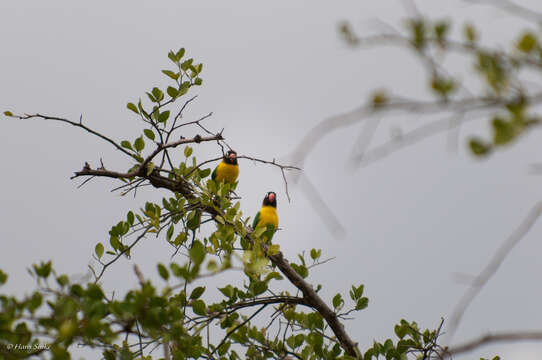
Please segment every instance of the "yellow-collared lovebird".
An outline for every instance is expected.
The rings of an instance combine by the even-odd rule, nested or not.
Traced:
[[[212,173],[211,177],[213,181],[219,182],[223,181],[230,184],[234,184],[239,174],[239,168],[237,158],[237,153],[233,150],[229,150],[226,155],[224,155],[221,161],[217,166]]]
[[[252,227],[255,229],[259,227],[267,227],[268,231],[264,232],[264,236],[266,236],[269,242],[273,236],[275,231],[278,227],[278,217],[276,209],[277,204],[276,195],[274,192],[268,192],[264,198],[262,206],[254,218]]]

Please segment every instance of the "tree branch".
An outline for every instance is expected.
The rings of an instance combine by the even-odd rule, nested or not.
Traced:
[[[497,271],[500,266],[511,251],[529,231],[536,222],[542,213],[542,200],[535,204],[522,222],[497,250],[489,262],[481,272],[476,277],[457,304],[450,318],[450,325],[447,332],[448,342],[450,342],[466,310],[475,297],[477,296],[490,279]]]
[[[494,334],[487,334],[457,346],[444,349],[441,354],[444,358],[450,358],[454,355],[472,351],[479,347],[492,343],[499,342],[509,342],[532,341],[538,341],[542,340],[542,331],[519,331],[517,332],[506,332]]]
[[[176,180],[160,175],[160,171],[153,171],[148,175],[146,165],[158,154],[163,150],[187,143],[199,143],[205,141],[216,141],[223,140],[221,133],[207,137],[202,137],[198,135],[190,139],[182,138],[176,141],[164,144],[158,144],[157,148],[135,169],[126,173],[107,170],[103,167],[92,170],[87,162],[82,170],[75,173],[74,178],[81,176],[92,176],[122,179],[134,177],[146,178],[155,188],[165,188],[181,194],[188,199],[194,199],[196,196],[192,187],[189,182],[183,179]],[[268,257],[280,270],[292,284],[298,288],[303,294],[303,305],[308,305],[321,314],[331,328],[345,352],[354,357],[359,357],[358,345],[352,341],[335,313],[314,290],[289,264],[280,251],[279,253]],[[83,128],[89,132],[109,142],[126,154],[135,157],[117,144],[117,143],[101,134],[94,131],[79,123],[75,123],[66,119],[38,115],[27,115],[27,118],[38,117],[44,119],[60,121]],[[101,272],[97,275],[96,282],[100,279],[106,268],[122,255],[126,251],[132,248],[143,237],[149,229],[148,227],[132,244],[108,263],[104,265]],[[276,163],[244,156],[248,159],[277,166],[283,169],[300,169],[295,166],[284,166]],[[209,214],[214,218],[221,212],[211,206],[202,206],[201,210]],[[246,227],[244,236],[247,241],[254,243],[251,235],[252,229]],[[258,312],[269,304],[263,301],[262,307]],[[253,306],[248,302],[245,306]]]
[[[337,314],[326,304],[314,290],[312,286],[307,283],[289,264],[287,260],[283,256],[282,251],[277,254],[269,256],[271,260],[291,282],[295,286],[300,290],[301,290],[308,304],[314,308],[326,321],[332,330],[343,349],[349,355],[358,358],[359,356],[359,351],[357,348],[357,343],[354,343],[345,330],[343,325],[338,318]]]

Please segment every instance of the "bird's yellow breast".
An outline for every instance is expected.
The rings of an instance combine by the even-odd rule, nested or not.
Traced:
[[[275,229],[278,227],[278,216],[276,210],[276,208],[272,206],[263,206],[260,210],[259,220],[257,226],[262,226],[273,225]]]
[[[223,161],[222,161],[217,165],[216,181],[219,182],[223,181],[231,184],[235,183],[236,180],[239,174],[239,166],[235,165],[228,164]]]

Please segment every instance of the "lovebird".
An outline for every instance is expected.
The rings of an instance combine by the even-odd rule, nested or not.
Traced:
[[[234,150],[230,150],[226,153],[221,161],[213,171],[211,177],[213,181],[220,182],[224,181],[225,183],[234,184],[239,174],[239,168],[237,158],[237,154]]]
[[[272,238],[276,229],[278,228],[278,217],[276,209],[277,203],[276,196],[275,192],[268,192],[264,198],[262,206],[254,218],[252,227],[255,229],[259,227],[267,227],[268,231],[264,232],[263,236],[267,237],[267,239],[269,242]]]

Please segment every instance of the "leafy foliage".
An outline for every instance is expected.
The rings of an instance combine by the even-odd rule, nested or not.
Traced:
[[[6,295],[1,295],[0,345],[21,344],[21,352],[0,346],[1,356],[23,358],[48,352],[53,358],[69,358],[74,344],[101,350],[104,359],[153,359],[152,349],[158,345],[166,349],[164,354],[175,359],[194,358],[280,358],[289,355],[305,359],[329,358],[349,358],[324,317],[306,297],[292,296],[288,290],[287,279],[271,265],[270,257],[280,255],[280,245],[271,243],[266,228],[251,230],[241,210],[241,203],[231,196],[237,185],[214,181],[209,178],[211,170],[202,166],[208,161],[198,162],[196,149],[188,145],[184,146],[182,159],[177,163],[167,150],[185,143],[197,144],[205,139],[198,134],[194,138],[171,141],[174,132],[182,127],[193,126],[213,135],[199,120],[180,123],[182,111],[193,99],[186,100],[179,110],[171,106],[188,93],[193,86],[201,85],[202,65],[185,58],[185,49],[167,54],[176,69],[161,72],[174,82],[164,90],[155,87],[146,93],[150,108],[140,99],[135,103],[128,103],[127,107],[144,125],[141,134],[133,140],[122,140],[119,145],[136,163],[125,175],[114,175],[124,183],[120,188],[124,195],[136,190],[144,182],[169,188],[172,192],[157,202],[147,201],[139,209],[130,211],[109,230],[108,238],[95,244],[93,256],[100,266],[91,268],[95,281],[86,283],[73,282],[67,275],[58,275],[50,262],[32,266],[31,272],[38,284],[38,290],[20,300]],[[161,282],[158,286],[147,279],[136,269],[140,287],[109,299],[100,283],[112,264],[133,255],[141,238],[154,236],[170,245],[174,256],[166,263],[155,264]],[[220,297],[213,296],[198,280],[230,269],[241,270],[244,277],[241,285],[228,284],[219,289]],[[351,289],[350,296],[353,302],[348,309],[340,294],[333,299],[337,319],[368,307],[362,285]],[[311,249],[311,265],[301,253],[298,262],[290,266],[303,278],[307,278],[312,267],[320,265],[321,250]],[[48,349],[27,350],[42,342],[50,344]],[[220,144],[222,137],[217,135],[208,138]],[[92,170],[87,164],[82,171],[108,171],[104,169]],[[4,283],[8,277],[0,272],[0,282]],[[151,161],[161,155],[161,159],[155,163]]]

